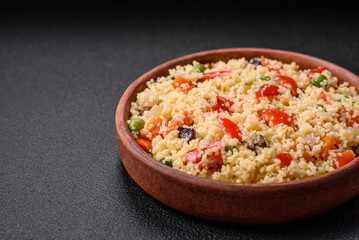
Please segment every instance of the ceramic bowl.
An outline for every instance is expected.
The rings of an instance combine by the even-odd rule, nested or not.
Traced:
[[[153,197],[168,206],[184,213],[197,217],[209,220],[245,224],[270,224],[286,222],[321,214],[345,202],[359,194],[359,163],[358,158],[344,166],[331,172],[314,177],[282,183],[266,184],[241,184],[224,182],[193,176],[171,168],[155,160],[138,146],[128,130],[127,122],[131,102],[135,100],[137,93],[145,89],[147,80],[161,76],[168,75],[168,70],[176,66],[190,63],[194,60],[204,63],[243,57],[247,59],[263,56],[287,63],[294,61],[302,68],[315,68],[323,65],[342,81],[346,81],[359,90],[359,77],[353,73],[333,63],[311,56],[299,53],[281,50],[254,48],[231,48],[206,51],[180,57],[162,64],[145,73],[132,83],[124,93],[117,107],[115,119],[118,148],[120,156],[124,166],[129,174],[140,187]]]

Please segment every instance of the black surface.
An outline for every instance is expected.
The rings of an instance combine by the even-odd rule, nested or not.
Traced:
[[[310,8],[310,4],[297,10],[294,6],[287,12],[264,9],[257,11],[254,2],[251,8],[212,6],[211,12],[181,5],[178,11],[170,7],[162,13],[151,10],[147,13],[125,10],[81,13],[70,9],[50,12],[40,10],[34,11],[2,10],[0,21],[0,211],[0,239],[7,239],[223,239],[359,239],[359,197],[355,198],[347,203],[323,215],[291,223],[272,226],[247,226],[210,222],[188,216],[167,207],[152,198],[136,185],[126,172],[118,155],[115,136],[114,115],[117,104],[126,87],[144,72],[170,59],[198,51],[231,47],[264,47],[296,51],[316,56],[331,61],[359,74],[359,17],[350,6],[327,9],[321,6]]]

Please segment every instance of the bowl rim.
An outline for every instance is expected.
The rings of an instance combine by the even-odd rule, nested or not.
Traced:
[[[139,77],[127,87],[120,100],[116,109],[115,119],[116,131],[117,137],[122,139],[123,144],[126,142],[131,147],[126,149],[131,155],[140,160],[149,167],[170,178],[175,178],[181,181],[182,183],[193,184],[215,190],[223,190],[235,192],[239,190],[256,191],[285,191],[289,189],[293,189],[304,188],[309,185],[317,185],[324,182],[333,181],[353,171],[359,170],[359,157],[344,166],[323,174],[306,178],[284,182],[272,183],[240,183],[228,182],[200,177],[185,173],[167,166],[155,160],[152,156],[147,153],[136,143],[129,130],[127,124],[125,108],[127,103],[132,95],[134,90],[142,83],[150,80],[149,75],[174,64],[178,62],[190,60],[194,58],[212,54],[237,53],[248,51],[255,53],[269,54],[275,52],[280,54],[291,55],[294,62],[296,57],[303,57],[315,62],[321,62],[329,68],[337,68],[345,72],[345,74],[359,82],[359,77],[352,72],[338,65],[323,59],[318,58],[307,54],[284,50],[268,48],[245,48],[225,48],[202,51],[181,56],[165,62],[147,71]]]

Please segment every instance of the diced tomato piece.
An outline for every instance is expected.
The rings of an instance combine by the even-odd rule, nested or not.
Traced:
[[[242,141],[242,133],[240,129],[237,124],[230,120],[226,118],[218,117],[218,119],[217,119],[221,124],[224,128],[227,133],[232,137],[230,138],[235,138],[239,140],[240,141]]]
[[[338,144],[340,143],[339,139],[334,136],[330,135],[326,135],[328,136],[324,136],[321,140],[325,143],[324,144],[321,149],[320,155],[322,159],[327,160],[329,155],[329,151],[335,149]]]
[[[152,149],[152,143],[150,141],[143,139],[136,139],[136,141],[141,147],[142,148],[146,151],[148,151]]]
[[[354,155],[353,151],[347,151],[340,153],[336,154],[334,158],[337,162],[338,163],[338,167],[341,167],[355,159],[355,153]]]
[[[158,116],[155,116],[146,122],[145,127],[140,130],[141,137],[142,136],[144,139],[151,140],[156,137],[159,133],[162,123],[163,120]]]
[[[288,166],[292,163],[291,162],[293,159],[290,153],[283,153],[276,155],[276,158],[280,160],[281,162],[282,167],[287,166]]]
[[[257,99],[261,97],[272,97],[277,95],[279,94],[278,89],[280,88],[274,85],[267,84],[263,84],[255,93],[255,95]]]
[[[231,70],[219,70],[221,71],[216,71],[210,72],[203,74],[203,77],[199,79],[200,82],[211,79],[218,77],[223,77],[227,74],[231,72]]]
[[[221,140],[219,140],[210,143],[206,145],[199,147],[197,147],[189,151],[185,154],[185,161],[188,163],[192,162],[198,164],[198,165],[200,169],[205,167],[209,168],[213,168],[220,167],[223,162],[222,159],[220,147],[221,145]],[[216,147],[220,148],[219,149],[219,150],[207,155],[207,160],[203,163],[202,158],[207,150]]]
[[[310,77],[311,77],[316,73],[321,73],[325,70],[327,69],[324,67],[318,67],[320,68],[313,69],[309,71],[307,75]]]
[[[260,109],[262,110],[258,110],[258,114],[268,123],[270,122],[275,125],[282,123],[283,123],[295,129],[295,126],[293,117],[289,115],[288,114],[278,110],[268,109]]]
[[[338,118],[337,118],[339,122],[345,122],[346,126],[348,127],[352,127],[354,123],[358,123],[359,125],[359,115],[358,113],[356,117],[353,117],[354,113],[355,114],[354,110],[351,109],[349,110],[345,108],[341,108],[336,112],[339,114]]]
[[[195,85],[188,80],[180,76],[177,76],[173,82],[172,83],[172,84],[174,88],[178,88],[182,91],[188,91],[196,86],[197,85]]]
[[[276,75],[275,78],[276,81],[285,87],[290,89],[292,94],[295,96],[299,95],[298,94],[297,91],[298,87],[297,83],[291,78],[286,76],[280,75]]]
[[[278,74],[280,74],[280,70],[283,69],[283,66],[279,65],[275,65],[271,66],[268,66],[268,70],[271,71],[273,71],[277,73]]]

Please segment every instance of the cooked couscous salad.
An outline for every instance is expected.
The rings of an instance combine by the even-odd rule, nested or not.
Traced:
[[[137,143],[156,160],[177,170],[197,176],[223,181],[241,183],[269,183],[282,182],[305,178],[329,172],[344,165],[353,160],[359,154],[359,98],[356,89],[345,82],[340,84],[327,68],[302,69],[295,62],[286,63],[263,57],[248,59],[243,58],[209,63],[195,62],[169,70],[169,75],[148,81],[146,89],[138,94],[136,101],[132,103],[130,111],[129,128]]]

